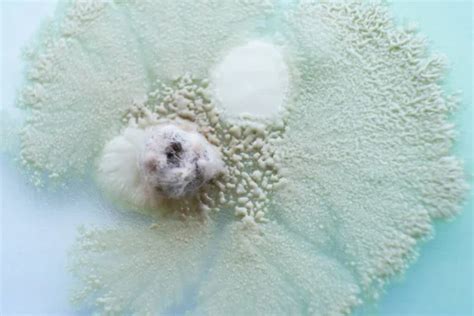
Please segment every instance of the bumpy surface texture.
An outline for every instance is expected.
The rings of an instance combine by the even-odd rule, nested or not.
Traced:
[[[425,42],[411,29],[397,29],[383,4],[353,3],[316,3],[304,1],[283,8],[266,1],[169,1],[72,2],[60,8],[57,19],[44,28],[38,48],[30,54],[29,84],[24,90],[21,100],[31,113],[22,133],[22,155],[25,165],[59,179],[72,174],[84,174],[106,141],[116,136],[124,125],[142,128],[162,119],[186,118],[197,124],[209,142],[219,147],[228,172],[190,205],[183,205],[184,218],[158,217],[158,225],[140,224],[110,229],[83,230],[73,253],[73,270],[84,284],[75,293],[75,301],[111,314],[134,312],[139,314],[180,313],[218,315],[285,314],[345,315],[364,302],[378,297],[388,279],[404,271],[417,254],[417,242],[432,235],[432,220],[455,216],[466,188],[462,163],[450,154],[455,132],[449,121],[457,100],[444,94],[439,83],[444,63],[441,57],[428,55]],[[252,119],[229,123],[218,114],[216,101],[206,92],[208,72],[229,50],[256,38],[282,46],[290,77],[285,114],[271,122]],[[209,215],[204,219],[193,215],[193,204]]]

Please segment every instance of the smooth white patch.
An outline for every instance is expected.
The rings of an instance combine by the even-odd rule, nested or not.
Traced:
[[[234,116],[245,113],[261,117],[271,117],[278,113],[282,107],[288,87],[288,70],[282,54],[279,48],[272,44],[257,40],[253,40],[242,46],[232,49],[225,57],[214,69],[211,74],[213,90],[214,95],[218,101],[218,105],[222,106],[227,114]]]

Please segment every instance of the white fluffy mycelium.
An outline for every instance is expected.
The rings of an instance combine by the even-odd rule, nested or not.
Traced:
[[[467,187],[461,160],[451,154],[455,131],[449,119],[458,101],[439,86],[444,60],[427,53],[425,41],[409,28],[397,29],[384,6],[378,3],[301,1],[280,6],[267,1],[196,1],[78,1],[62,5],[58,18],[44,28],[38,48],[30,53],[29,81],[19,100],[31,111],[22,133],[22,157],[25,164],[60,179],[84,173],[99,155],[104,152],[100,173],[107,179],[104,187],[141,206],[148,203],[141,186],[158,187],[161,194],[178,197],[201,184],[167,169],[163,152],[171,143],[168,137],[153,139],[152,135],[164,135],[166,127],[149,127],[180,120],[191,121],[212,157],[213,148],[220,153],[226,173],[214,178],[215,167],[208,168],[208,183],[200,187],[191,200],[171,208],[187,216],[158,216],[146,224],[124,223],[119,227],[83,229],[72,253],[72,270],[81,282],[74,292],[74,302],[106,314],[285,315],[289,314],[348,315],[358,306],[379,296],[386,282],[404,271],[417,254],[418,242],[432,236],[433,220],[453,217],[458,211]],[[230,89],[215,99],[206,79],[214,69],[228,80],[227,89],[235,82],[227,68],[222,72],[219,67],[228,52],[256,40],[279,48],[278,65],[284,64],[289,80],[279,83],[286,88],[281,115],[268,120],[249,116],[232,120],[218,110],[234,91]],[[203,152],[181,145],[187,154],[186,166]],[[200,137],[168,125],[177,134]],[[257,89],[271,91],[275,87],[263,83]],[[203,163],[219,165],[217,157]]]
[[[98,179],[103,189],[115,199],[126,201],[129,206],[139,209],[158,209],[162,200],[171,199],[184,199],[195,195],[200,188],[223,171],[224,166],[217,149],[206,140],[197,130],[193,124],[182,122],[172,123],[163,123],[145,128],[131,126],[124,129],[122,133],[106,144],[100,159],[98,170]]]

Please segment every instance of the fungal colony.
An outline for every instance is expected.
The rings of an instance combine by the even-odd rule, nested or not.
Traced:
[[[29,117],[21,133],[21,159],[36,184],[64,183],[67,179],[84,177],[92,167],[97,185],[117,207],[145,214],[146,221],[125,221],[116,227],[82,228],[71,255],[71,269],[80,282],[73,293],[74,303],[110,314],[177,314],[242,315],[291,314],[348,315],[358,306],[378,298],[387,282],[404,271],[417,256],[419,242],[432,236],[434,220],[453,217],[458,211],[467,187],[461,160],[451,154],[455,127],[448,121],[458,101],[443,91],[439,81],[443,73],[444,59],[428,53],[426,42],[413,29],[396,27],[386,6],[378,3],[302,1],[278,4],[267,1],[184,1],[73,1],[59,5],[56,18],[46,23],[28,55],[27,82],[19,98]]]

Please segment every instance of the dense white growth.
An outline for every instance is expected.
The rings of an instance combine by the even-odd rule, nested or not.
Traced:
[[[145,148],[140,159],[140,165],[144,175],[145,181],[160,194],[166,197],[177,199],[194,195],[203,185],[224,171],[224,165],[221,159],[219,151],[204,138],[197,130],[196,126],[189,124],[175,125],[177,124],[165,124],[162,126],[156,126],[149,128],[147,135]]]
[[[124,200],[133,207],[151,207],[156,206],[159,202],[156,196],[149,187],[144,180],[139,163],[139,158],[144,149],[145,145],[146,133],[144,129],[131,127],[125,129],[121,134],[107,143],[100,158],[97,173],[97,181],[107,194],[116,199]]]
[[[102,187],[106,191],[115,199],[126,201],[129,206],[140,209],[155,209],[159,208],[164,199],[176,199],[185,198],[195,195],[202,186],[224,171],[224,165],[217,149],[212,145],[199,133],[194,125],[181,120],[177,122],[164,123],[146,128],[128,127],[119,135],[106,144],[100,159],[98,170],[98,180]]]
[[[211,82],[213,86],[213,92],[218,104],[224,108],[226,114],[236,116],[243,113],[248,113],[256,116],[265,117],[271,117],[280,112],[283,107],[288,87],[288,70],[283,56],[278,47],[269,43],[257,40],[248,42],[244,45],[232,49],[215,68],[212,72],[211,77]]]
[[[321,2],[301,1],[282,11],[266,1],[154,1],[78,2],[63,6],[66,12],[44,33],[40,49],[30,56],[29,82],[20,100],[32,110],[22,136],[22,156],[26,164],[60,176],[83,172],[107,141],[115,137],[123,124],[128,126],[116,147],[133,153],[147,126],[181,118],[193,121],[200,134],[219,149],[228,173],[212,182],[189,203],[177,206],[187,214],[196,207],[210,215],[202,224],[191,215],[178,222],[167,217],[160,218],[155,231],[142,226],[84,232],[78,242],[72,261],[83,285],[76,300],[106,312],[147,314],[168,313],[187,304],[189,314],[292,314],[346,315],[366,299],[377,297],[387,280],[404,270],[417,253],[417,242],[432,235],[432,220],[456,215],[466,189],[461,161],[449,153],[454,139],[454,128],[448,121],[457,101],[443,93],[440,83],[444,60],[427,54],[425,42],[410,29],[397,29],[381,4],[363,2]],[[231,123],[213,105],[243,105],[260,110],[282,105],[289,110],[282,118],[270,122],[253,118]],[[239,84],[250,75],[241,56],[253,56],[265,70],[247,79],[253,86],[251,95]],[[131,184],[141,167],[117,173],[115,184],[125,181],[126,187],[141,189]],[[231,92],[232,85],[245,94],[240,104]],[[208,94],[206,77],[211,72],[213,93]],[[269,74],[285,74],[285,66],[292,83]],[[123,162],[137,161],[136,156],[123,155]],[[245,71],[234,77],[233,65]],[[284,57],[270,42],[280,43]],[[273,92],[261,99],[262,88]],[[219,72],[225,80],[214,79]]]

